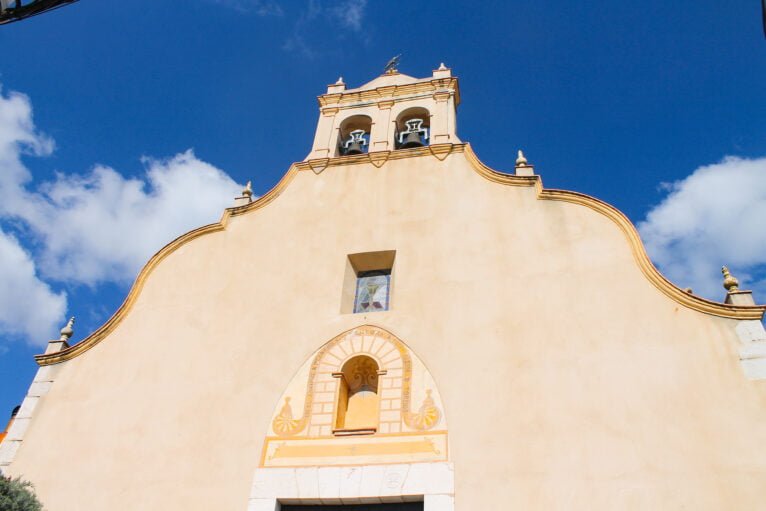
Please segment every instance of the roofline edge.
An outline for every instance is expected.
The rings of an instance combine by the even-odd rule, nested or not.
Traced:
[[[710,300],[688,293],[674,284],[656,268],[649,257],[642,240],[634,224],[617,208],[599,199],[583,193],[565,190],[543,188],[541,176],[520,177],[498,172],[481,162],[469,144],[466,144],[465,152],[477,172],[491,181],[519,187],[519,179],[532,179],[537,192],[537,199],[544,200],[563,201],[587,207],[609,218],[620,228],[627,238],[635,260],[645,277],[657,288],[667,296],[682,305],[702,313],[739,320],[761,320],[766,312],[766,305],[758,305],[748,306],[727,304]]]

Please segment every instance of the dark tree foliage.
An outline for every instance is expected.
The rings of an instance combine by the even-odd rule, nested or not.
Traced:
[[[6,477],[0,474],[0,511],[42,511],[44,508],[33,492],[33,486],[30,482],[21,480],[20,478],[13,478]]]

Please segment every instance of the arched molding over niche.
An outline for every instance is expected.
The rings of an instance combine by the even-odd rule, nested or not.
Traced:
[[[429,107],[433,108],[433,106],[429,104],[420,104],[416,102],[411,104],[405,103],[397,104],[392,110],[392,116],[394,121],[397,125],[397,127],[402,128],[405,121],[415,117],[422,118],[426,123],[426,125],[430,125],[430,120],[434,114]]]
[[[262,466],[300,466],[304,464],[338,464],[380,462],[442,461],[447,459],[446,423],[441,399],[432,376],[424,365],[399,338],[382,328],[366,325],[344,332],[323,345],[302,367],[289,383],[271,419],[270,432],[264,446]],[[347,424],[349,410],[355,415]],[[354,402],[355,396],[367,400]],[[315,438],[315,444],[306,443]]]
[[[337,114],[335,114],[334,122],[337,128],[339,127],[349,119],[358,116],[368,117],[371,122],[375,122],[377,117],[378,109],[374,104],[370,106],[351,109],[340,109]]]

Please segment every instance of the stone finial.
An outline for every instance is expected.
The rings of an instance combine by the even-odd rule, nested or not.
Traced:
[[[247,181],[247,182],[241,193],[241,196],[235,198],[235,207],[246,205],[252,202],[253,200],[252,198],[253,194],[251,181]]]
[[[522,150],[518,150],[518,155],[515,164],[515,174],[518,176],[530,177],[535,175],[533,165],[529,164]]]
[[[723,266],[721,270],[724,277],[723,283],[723,287],[729,292],[733,292],[738,291],[739,282],[737,278],[734,277],[726,266]]]
[[[327,92],[329,94],[334,94],[341,93],[346,89],[346,85],[344,81],[342,76],[339,76],[337,81],[328,85]]]
[[[438,68],[433,70],[433,75],[432,73],[433,78],[439,79],[443,79],[451,77],[451,71],[442,61]]]
[[[72,337],[73,333],[73,326],[75,319],[74,317],[71,317],[67,323],[65,327],[60,330],[60,341],[67,342]]]

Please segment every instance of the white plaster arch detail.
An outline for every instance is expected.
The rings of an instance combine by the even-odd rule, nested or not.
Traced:
[[[341,372],[344,364],[350,359],[360,355],[368,356],[377,362],[381,374],[379,379],[380,399],[380,433],[389,434],[447,429],[443,404],[434,379],[421,360],[397,337],[382,328],[366,325],[342,333],[320,347],[303,365],[288,384],[271,418],[269,434],[276,437],[326,437],[332,435],[332,425],[336,411],[339,379],[332,375]]]

